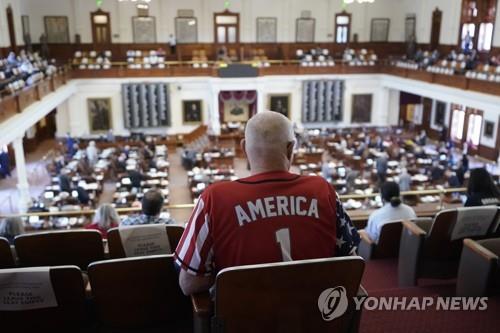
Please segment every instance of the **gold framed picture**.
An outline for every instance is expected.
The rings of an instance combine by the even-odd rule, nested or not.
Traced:
[[[230,102],[224,103],[224,114],[223,121],[226,122],[241,122],[241,123],[249,121],[250,110],[249,112],[249,104],[245,101],[234,101]]]
[[[202,100],[184,100],[183,103],[183,123],[186,124],[200,124],[203,120]]]
[[[289,118],[290,118],[290,105],[291,95],[289,94],[274,94],[272,95],[268,95],[268,110],[274,111],[280,113]]]
[[[111,98],[88,98],[87,101],[89,120],[89,127],[91,133],[100,133],[108,131],[112,128],[112,119],[111,112],[112,108],[111,103]]]

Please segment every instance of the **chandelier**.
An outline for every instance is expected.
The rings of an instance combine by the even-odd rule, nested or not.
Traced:
[[[376,1],[374,0],[343,0],[344,4],[351,4],[355,2],[355,1],[359,3],[359,4],[368,3],[373,3]]]

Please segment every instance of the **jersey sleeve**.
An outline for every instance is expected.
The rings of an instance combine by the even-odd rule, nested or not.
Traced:
[[[175,262],[180,268],[193,275],[200,276],[208,276],[212,274],[213,266],[213,240],[210,228],[210,218],[208,206],[208,195],[206,190],[200,198],[192,213],[189,221],[174,254]]]
[[[335,256],[347,256],[356,255],[357,249],[360,242],[360,237],[357,230],[352,223],[351,219],[345,211],[342,204],[336,195],[336,221],[337,225],[336,232],[336,247]]]

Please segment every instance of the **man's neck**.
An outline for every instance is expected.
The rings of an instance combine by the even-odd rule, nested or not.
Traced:
[[[259,174],[271,172],[288,172],[290,168],[283,165],[278,165],[276,166],[251,166],[250,172],[251,176],[253,176]]]

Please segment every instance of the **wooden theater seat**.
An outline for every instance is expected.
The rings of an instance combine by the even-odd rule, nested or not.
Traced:
[[[57,267],[50,267],[50,278],[55,297],[57,301],[57,307],[52,307],[40,309],[13,311],[0,311],[0,320],[2,332],[82,332],[82,328],[88,324],[87,315],[85,307],[85,298],[84,285],[81,272],[79,268],[75,266],[61,266]]]
[[[9,243],[7,239],[2,237],[0,237],[0,269],[9,268],[15,267],[15,263],[12,251]]]
[[[68,231],[44,232],[40,233],[20,235],[15,238],[15,247],[19,260],[20,266],[26,267],[39,266],[50,266],[73,265],[79,266],[81,270],[86,271],[88,265],[92,262],[104,259],[104,252],[102,236],[97,230],[72,230]]]
[[[116,259],[92,263],[89,267],[88,271],[96,308],[98,323],[103,328],[120,330],[131,329],[137,329],[137,332],[148,332],[147,329],[170,328],[172,332],[176,332],[177,325],[186,325],[192,328],[190,302],[188,297],[184,296],[180,289],[172,255],[154,256]]]
[[[458,296],[468,296],[475,297],[500,294],[500,238],[495,238],[477,241],[470,239],[464,239],[463,244],[463,248],[458,272],[456,292]]]
[[[210,332],[210,320],[212,324],[211,332],[357,332],[361,312],[355,311],[353,297],[357,295],[364,268],[364,260],[360,257],[344,257],[340,258],[319,259],[226,268],[217,274],[215,290],[215,301],[212,312],[208,294],[192,296],[195,328],[195,332]],[[322,319],[329,311],[324,308],[325,303],[331,305],[337,299],[339,312],[343,304],[347,305],[345,313],[329,321]],[[320,295],[326,295],[333,291],[331,288],[344,289],[346,298],[330,298],[324,303],[319,302]]]
[[[107,236],[109,251],[109,256],[111,259],[124,258],[126,257],[125,251],[123,247],[119,231],[119,228],[113,228],[108,231],[108,236]],[[176,248],[181,238],[184,231],[184,227],[177,225],[165,225],[169,241],[172,251]]]
[[[364,230],[360,230],[359,232],[361,239],[359,247],[359,255],[366,260],[388,258],[395,258],[398,256],[402,227],[402,221],[393,221],[383,225],[381,229],[378,243],[375,243]]]
[[[398,269],[399,286],[416,286],[418,278],[428,278],[447,279],[456,277],[461,252],[464,238],[482,239],[492,237],[499,232],[498,223],[500,208],[492,207],[473,207],[469,208],[460,208],[442,211],[436,215],[432,222],[419,221],[415,223],[404,221],[400,245]],[[470,213],[470,219],[463,225],[457,223],[459,214]],[[489,220],[481,217],[485,209],[491,209],[495,212]]]
[[[376,259],[382,259],[397,258],[399,254],[400,243],[403,226],[402,221],[392,221],[383,225],[380,232],[378,243],[371,239],[368,234],[363,230],[359,230],[359,233],[361,240],[358,251],[360,256],[365,260]],[[429,222],[433,219],[425,218],[418,218],[411,221],[412,222]]]

